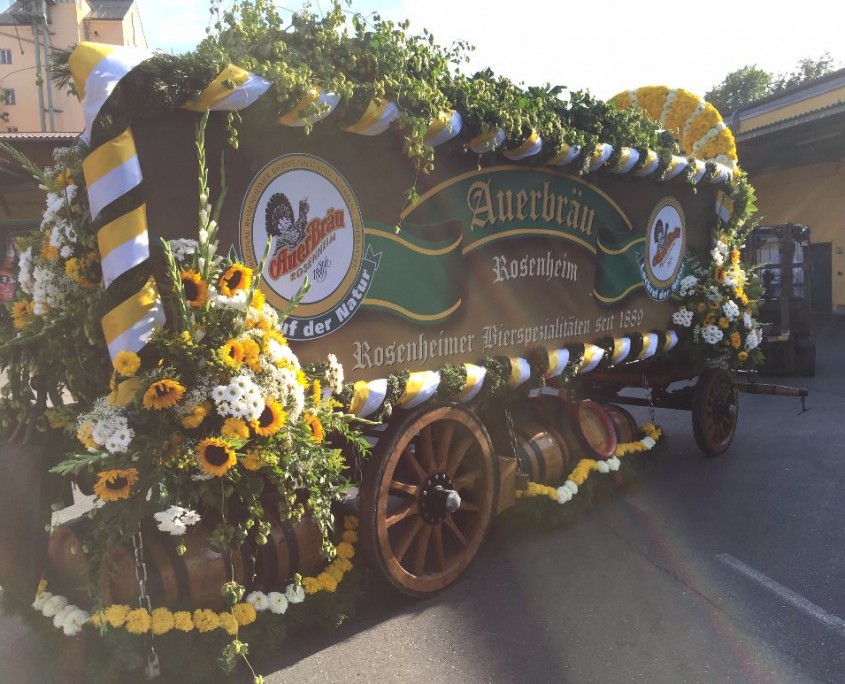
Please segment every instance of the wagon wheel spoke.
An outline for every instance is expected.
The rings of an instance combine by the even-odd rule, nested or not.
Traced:
[[[386,526],[388,528],[417,513],[418,509],[418,504],[417,500],[413,500],[404,505],[399,511],[387,516],[385,520]]]
[[[461,544],[465,547],[469,545],[469,542],[464,535],[455,522],[453,517],[450,516],[445,519],[444,523],[447,527]]]
[[[432,548],[434,560],[434,564],[437,571],[444,571],[446,562],[443,538],[443,528],[441,523],[433,527],[432,542]]]
[[[402,562],[407,554],[410,547],[414,540],[423,528],[427,527],[421,518],[417,517],[401,534],[394,548],[396,558]]]
[[[425,525],[419,534],[416,539],[413,560],[413,566],[414,574],[421,575],[425,572],[425,563],[433,528],[429,525]]]
[[[454,451],[449,454],[445,470],[450,477],[454,477],[456,472],[474,441],[470,434],[461,439],[456,445]]]
[[[414,454],[411,451],[409,447],[406,447],[402,455],[403,462],[407,464],[420,483],[427,479],[428,474]]]
[[[462,511],[477,513],[481,510],[479,506],[466,500],[462,498],[461,503],[459,510]]]
[[[421,464],[429,474],[436,470],[436,461],[434,451],[432,429],[430,425],[422,429],[419,434],[419,452],[421,456]]]
[[[389,487],[390,492],[398,493],[416,499],[419,495],[422,488],[418,485],[411,484],[397,480],[391,480]]]
[[[438,437],[436,446],[437,454],[435,469],[439,471],[446,471],[449,458],[449,453],[456,425],[454,421],[447,421],[439,429],[437,437]]]
[[[453,489],[459,491],[468,487],[482,477],[482,471],[478,468],[473,468],[473,469],[453,479]]]

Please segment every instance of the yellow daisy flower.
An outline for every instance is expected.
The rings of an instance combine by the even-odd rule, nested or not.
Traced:
[[[243,626],[249,625],[256,620],[257,615],[254,607],[248,603],[239,603],[232,607],[232,613],[236,620],[238,625]]]
[[[241,463],[245,470],[254,472],[260,470],[264,465],[264,464],[258,451],[253,449],[248,451],[242,459]]]
[[[318,443],[322,442],[324,438],[324,430],[320,420],[319,420],[318,416],[312,413],[306,413],[303,418],[306,424],[311,429],[311,439]]]
[[[21,330],[27,327],[34,319],[34,302],[29,300],[20,300],[13,303],[11,312],[15,329]]]
[[[249,428],[245,421],[241,419],[233,417],[228,417],[225,420],[221,428],[221,436],[227,439],[249,439]]]
[[[263,307],[265,303],[265,298],[264,294],[259,290],[257,288],[253,294],[253,298],[251,303],[251,307],[255,309],[260,311]]]
[[[186,429],[194,429],[200,426],[211,409],[209,402],[204,402],[195,406],[194,406],[190,413],[183,415],[180,422]]]

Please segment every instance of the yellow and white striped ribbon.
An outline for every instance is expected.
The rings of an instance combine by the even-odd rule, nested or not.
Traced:
[[[669,330],[664,332],[664,343],[663,352],[668,351],[674,348],[678,343],[678,336],[676,331],[672,330]]]
[[[521,160],[537,154],[541,151],[543,143],[541,138],[536,132],[532,131],[528,138],[519,146],[513,149],[503,151],[504,156],[511,160]]]
[[[462,120],[460,114],[456,111],[443,111],[430,123],[423,139],[425,144],[435,147],[442,144],[455,137],[459,134],[462,127]]]
[[[165,316],[160,297],[154,280],[151,276],[139,291],[106,314],[102,320],[102,327],[112,360],[121,351],[139,352],[146,344],[155,328],[165,324]]]
[[[643,335],[643,346],[637,356],[637,360],[642,360],[651,357],[658,351],[659,343],[659,339],[657,333],[648,333]]]
[[[589,170],[593,172],[599,169],[608,159],[613,152],[613,148],[610,144],[604,143],[599,143],[591,156]]]
[[[717,214],[725,223],[729,222],[732,214],[734,205],[732,199],[725,193],[718,190],[715,201],[715,209]]]
[[[387,379],[378,379],[369,382],[363,381],[358,381],[354,384],[353,397],[350,403],[350,413],[360,418],[364,418],[376,412],[383,402],[387,391]]]
[[[583,374],[591,371],[595,369],[601,361],[604,355],[605,350],[598,346],[588,343],[584,344],[584,356],[578,373]]]
[[[628,173],[632,169],[639,159],[640,155],[639,151],[633,148],[623,147],[620,151],[620,158],[615,167],[609,170],[613,173],[618,174]]]
[[[382,99],[372,99],[362,117],[356,123],[346,127],[346,131],[357,134],[368,136],[373,136],[382,133],[387,130],[392,122],[400,116],[400,111],[398,106],[394,102]]]
[[[411,372],[406,383],[403,393],[396,402],[398,406],[408,409],[413,408],[421,404],[432,396],[438,388],[440,381],[440,373],[433,371]]]
[[[290,112],[278,118],[278,123],[292,127],[301,127],[318,122],[333,112],[340,100],[340,95],[333,93],[328,93],[323,89],[314,87],[304,96]],[[300,113],[313,105],[317,105],[321,109],[317,112],[303,117]]]
[[[569,350],[564,348],[548,351],[549,361],[549,365],[547,370],[544,375],[544,378],[549,379],[561,375],[569,361]]]
[[[120,275],[149,258],[149,237],[147,228],[146,205],[142,205],[133,210],[122,215],[98,230],[98,244],[101,260],[104,287],[108,287]]]
[[[463,363],[467,376],[465,386],[455,398],[459,403],[465,403],[476,397],[482,388],[487,370],[485,367],[469,363]]]
[[[205,88],[198,99],[183,106],[184,109],[199,112],[203,112],[207,110],[220,111],[230,111],[244,109],[261,97],[270,87],[270,82],[259,76],[233,65],[229,65]]]
[[[673,154],[669,167],[661,179],[663,182],[671,180],[682,172],[688,166],[688,160],[684,157]]]
[[[624,362],[630,353],[631,345],[631,340],[627,337],[620,338],[614,338],[613,343],[612,364],[618,364]]]
[[[659,158],[655,150],[647,150],[646,160],[641,168],[633,172],[634,176],[639,177],[645,177],[655,172],[659,164]]]
[[[90,211],[92,220],[96,219],[103,208],[139,185],[143,179],[131,129],[127,128],[124,132],[100,146],[88,155],[82,163],[88,192]]]
[[[149,50],[138,48],[89,42],[82,42],[73,51],[68,62],[83,109],[85,126],[80,139],[89,144],[93,124],[100,110],[120,80],[136,66],[154,54]]]
[[[572,162],[580,154],[581,148],[577,145],[569,145],[563,142],[557,154],[547,161],[546,164],[554,166],[565,166]]]
[[[507,386],[512,389],[521,385],[527,381],[530,377],[531,371],[529,363],[526,359],[519,357],[509,357],[511,371],[507,382]]]
[[[506,135],[505,131],[501,128],[497,128],[486,131],[471,139],[468,143],[468,148],[473,152],[477,154],[482,154],[493,151],[500,147],[504,142]]]

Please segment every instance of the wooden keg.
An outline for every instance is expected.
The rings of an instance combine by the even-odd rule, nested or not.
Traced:
[[[611,457],[615,452],[618,442],[616,430],[607,410],[598,402],[591,400],[586,400],[568,405],[568,430],[574,445],[584,451],[584,457],[605,459]]]
[[[528,421],[519,423],[514,426],[514,432],[517,444],[517,454],[522,472],[528,473],[530,481],[546,485],[560,484],[567,473],[566,469],[570,462],[570,452],[567,443],[556,429],[534,422]]]
[[[275,590],[283,589],[296,572],[306,574],[318,567],[321,561],[321,532],[311,516],[304,516],[296,526],[287,521],[276,522],[272,525],[266,545],[256,546],[255,575],[254,588],[265,592]]]
[[[616,432],[618,443],[627,443],[639,440],[639,428],[632,414],[624,408],[615,404],[605,404],[604,407],[607,411]]]
[[[251,588],[252,564],[248,545],[234,551],[217,552],[208,545],[212,530],[201,522],[185,535],[186,552],[181,556],[177,553],[175,539],[150,525],[143,528],[143,559],[147,576],[146,589],[154,604],[170,606],[186,606],[216,609],[225,607],[220,587],[232,577],[247,588]],[[51,584],[61,588],[77,605],[89,605],[87,587],[89,583],[88,555],[83,552],[83,541],[91,522],[81,518],[58,527],[52,532],[48,549]],[[138,604],[139,584],[137,579],[135,551],[131,544],[112,546],[103,560],[99,582],[100,596],[106,604]]]

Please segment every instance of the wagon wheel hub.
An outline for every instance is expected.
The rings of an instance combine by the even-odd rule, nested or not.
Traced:
[[[446,473],[440,472],[430,476],[423,485],[419,498],[420,517],[428,524],[435,525],[445,520],[446,516],[455,512],[461,507],[461,497],[452,487],[452,480]]]

